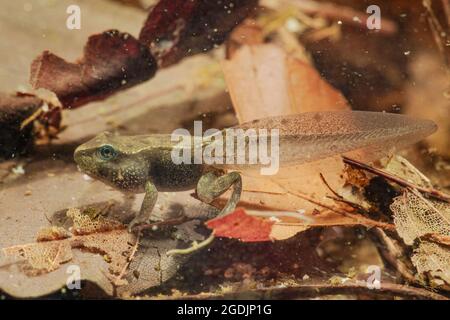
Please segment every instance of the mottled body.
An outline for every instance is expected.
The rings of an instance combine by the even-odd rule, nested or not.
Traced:
[[[201,164],[174,164],[171,155],[174,148],[180,148],[178,142],[173,142],[170,135],[120,136],[105,132],[99,135],[76,149],[74,156],[76,162],[82,171],[116,188],[126,192],[141,193],[146,193],[140,212],[130,225],[130,229],[138,224],[147,222],[156,202],[158,191],[181,191],[196,188],[198,198],[204,202],[209,203],[229,189],[233,185],[235,186],[233,195],[222,212],[227,212],[233,210],[239,200],[241,191],[241,179],[238,173],[223,174],[220,170]],[[184,146],[188,149],[193,146]]]

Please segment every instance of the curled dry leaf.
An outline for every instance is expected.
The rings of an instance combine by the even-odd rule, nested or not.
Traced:
[[[181,0],[161,0],[152,9],[140,33],[139,40],[148,46],[153,55],[157,58],[158,64],[164,67],[176,63],[187,56],[205,52],[224,42],[228,34],[232,30],[255,9],[259,0],[229,0],[223,1],[193,0],[189,1]]]
[[[34,60],[31,66],[31,76],[30,81],[34,88],[45,88],[55,93],[65,108],[73,108],[94,100],[103,99],[119,90],[127,88],[151,78],[157,70],[156,62],[146,47],[129,34],[120,32],[116,30],[110,30],[90,37],[85,47],[83,59],[76,63],[70,63],[51,53],[46,51]]]

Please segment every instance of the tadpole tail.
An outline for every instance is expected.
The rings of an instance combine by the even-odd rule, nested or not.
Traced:
[[[233,141],[234,149],[223,147],[225,163],[217,166],[219,167],[240,170],[247,168],[255,168],[267,165],[259,161],[250,164],[248,160],[255,159],[248,155],[255,152],[255,139],[257,140],[258,156],[262,144],[267,146],[262,151],[266,151],[267,156],[278,156],[279,165],[283,167],[296,165],[332,156],[359,150],[367,154],[372,159],[383,156],[419,141],[437,131],[437,126],[433,121],[414,118],[403,115],[380,112],[352,111],[332,111],[328,112],[313,112],[294,115],[274,117],[257,120],[228,129],[221,132],[222,141],[214,139],[207,144],[209,148],[219,147],[218,143]],[[242,154],[245,150],[245,163],[243,163]],[[236,152],[240,148],[241,153]]]

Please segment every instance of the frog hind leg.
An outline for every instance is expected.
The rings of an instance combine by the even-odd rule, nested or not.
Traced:
[[[223,215],[233,211],[240,199],[242,191],[242,178],[238,172],[232,172],[222,175],[216,171],[211,171],[204,174],[199,180],[197,187],[197,196],[201,201],[209,204],[215,199],[220,196],[233,186],[233,193],[225,206],[218,215]]]
[[[136,216],[130,223],[128,228],[130,233],[134,227],[140,224],[147,223],[149,219],[153,209],[156,203],[158,195],[158,192],[155,185],[151,181],[147,181],[145,185],[145,196],[141,206],[140,212]]]
[[[233,172],[223,175],[219,172],[211,171],[203,175],[199,180],[197,187],[197,196],[201,201],[209,204],[215,199],[227,191],[231,187],[233,187],[233,193],[225,206],[218,215],[224,215],[234,210],[238,202],[239,202],[242,190],[242,179],[239,173]],[[215,238],[214,233],[210,233],[212,234],[205,240],[199,243],[195,242],[188,248],[184,249],[180,249],[170,250],[166,255],[184,255],[193,253],[209,245]]]

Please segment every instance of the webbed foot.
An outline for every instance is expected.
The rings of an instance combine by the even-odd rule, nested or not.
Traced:
[[[197,195],[200,200],[206,203],[211,203],[215,199],[220,196],[224,193],[231,187],[233,187],[233,192],[230,198],[225,206],[218,215],[223,215],[231,212],[235,209],[238,202],[239,202],[242,190],[242,180],[240,174],[237,172],[231,172],[224,175],[220,175],[219,173],[211,171],[202,176],[199,181],[197,187]]]

